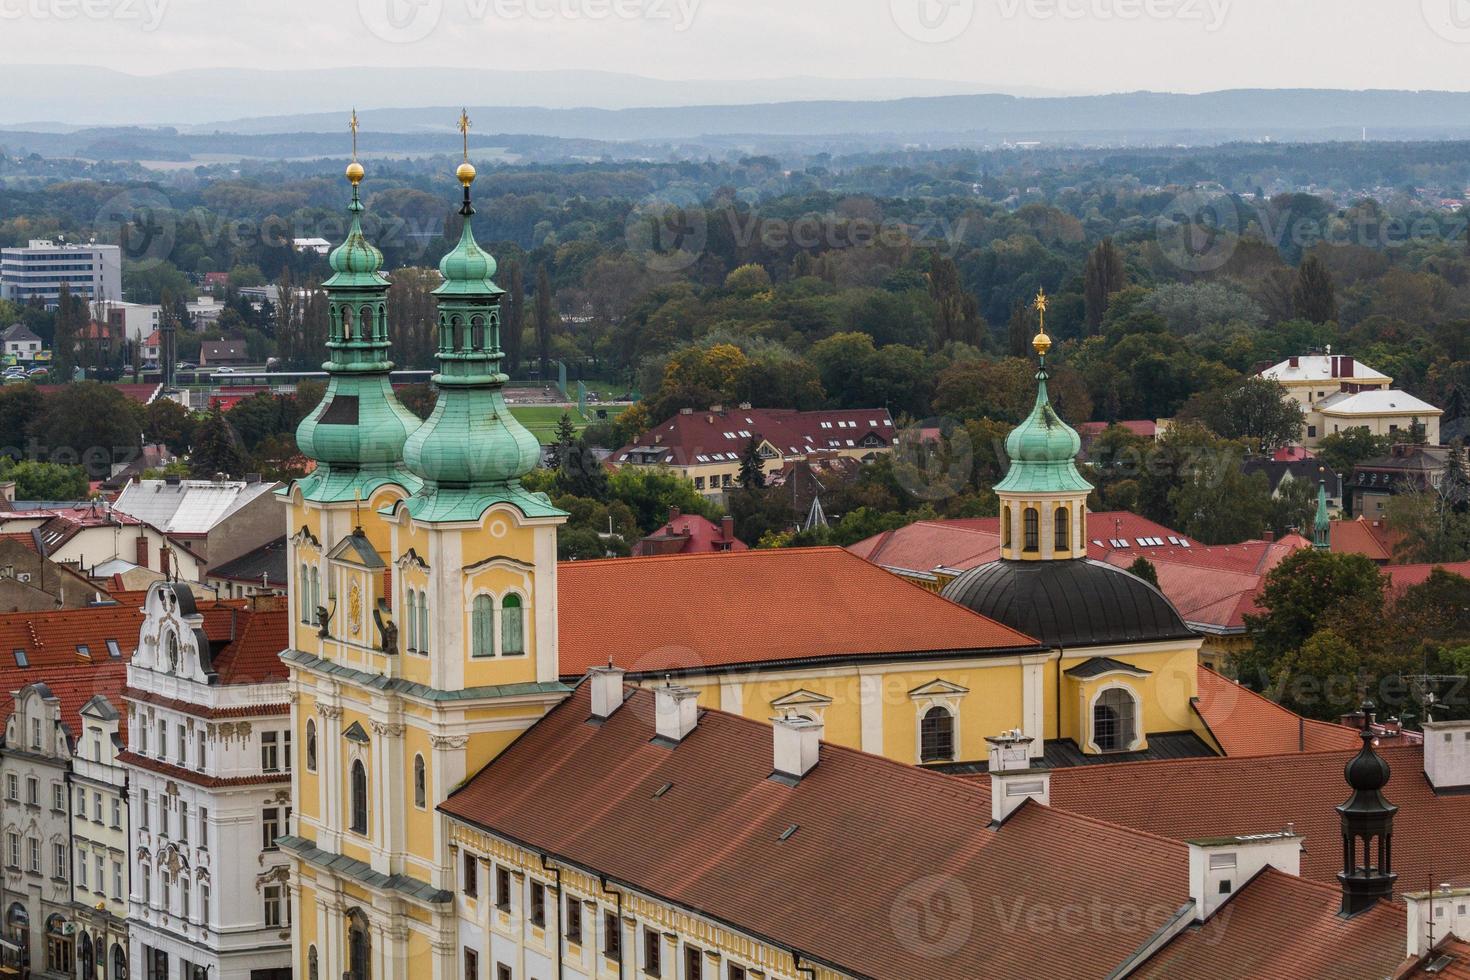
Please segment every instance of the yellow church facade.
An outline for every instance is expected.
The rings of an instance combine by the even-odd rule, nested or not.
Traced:
[[[467,847],[482,855],[506,844],[475,838],[436,808],[567,696],[583,674],[613,659],[632,683],[680,687],[679,700],[756,719],[815,723],[830,742],[918,765],[979,765],[987,759],[987,737],[1019,730],[1038,759],[1059,745],[1082,755],[1147,753],[1159,737],[1193,737],[1206,753],[1217,748],[1193,709],[1198,643],[1157,591],[1116,569],[1117,579],[1075,556],[1087,492],[1070,482],[1042,377],[1032,444],[1011,453],[1028,485],[1002,492],[1003,505],[1015,509],[1013,546],[1001,562],[968,572],[936,596],[842,553],[880,577],[864,584],[837,570],[860,604],[797,612],[806,619],[785,623],[774,612],[747,635],[755,647],[778,647],[784,636],[824,629],[834,645],[826,656],[746,659],[718,656],[687,637],[647,663],[647,641],[629,623],[697,593],[709,617],[747,621],[730,596],[699,592],[696,573],[715,561],[769,595],[775,587],[767,575],[743,576],[744,562],[804,563],[799,552],[586,563],[603,582],[564,587],[558,577],[590,574],[576,564],[557,568],[557,532],[566,515],[519,482],[539,461],[539,446],[504,406],[495,261],[475,243],[471,229],[473,167],[461,165],[463,233],[440,267],[437,403],[422,423],[392,396],[382,258],[359,227],[361,167],[354,161],[349,238],[331,255],[328,391],[297,432],[298,445],[317,467],[279,492],[287,522],[292,618],[288,650],[293,741],[300,748],[293,776],[294,826],[278,845],[292,856],[293,963],[303,980],[449,980],[469,972],[460,933],[471,888],[494,895],[484,861],[465,862]],[[746,939],[702,933],[708,943],[774,977],[806,975],[778,952],[754,950]],[[857,618],[864,602],[872,613],[857,630],[884,643],[837,635],[823,619]],[[666,581],[642,592],[621,591],[632,568],[657,569]],[[517,903],[534,901],[527,854],[518,853]],[[585,954],[591,977],[622,975],[604,952]],[[887,600],[903,603],[914,638],[894,638],[896,615]],[[471,909],[489,928],[501,923],[499,905]],[[502,980],[485,963],[468,980]],[[1069,541],[1051,523],[1064,513]],[[668,920],[672,931],[707,927]],[[587,892],[592,880],[561,879]],[[1027,502],[1049,501],[1044,518]]]

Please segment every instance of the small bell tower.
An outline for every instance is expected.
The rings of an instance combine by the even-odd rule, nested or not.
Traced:
[[[1338,874],[1342,890],[1341,915],[1349,917],[1371,908],[1381,899],[1391,899],[1397,875],[1392,871],[1391,848],[1394,815],[1398,808],[1387,801],[1381,791],[1390,779],[1390,767],[1374,750],[1373,703],[1369,701],[1362,706],[1361,750],[1345,767],[1345,778],[1352,790],[1350,797],[1336,808],[1340,815],[1343,844],[1343,871]]]
[[[995,488],[1001,507],[1001,556],[1003,560],[1032,561],[1083,558],[1087,553],[1086,501],[1093,488],[1079,473],[1074,462],[1082,444],[1077,433],[1058,416],[1048,397],[1046,359],[1053,342],[1046,332],[1045,319],[1048,301],[1044,291],[1039,291],[1033,305],[1039,320],[1039,329],[1032,342],[1038,359],[1036,402],[1030,414],[1005,440],[1011,467]]]

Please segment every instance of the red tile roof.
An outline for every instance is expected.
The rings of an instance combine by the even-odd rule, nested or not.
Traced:
[[[290,785],[291,773],[267,774],[263,773],[248,776],[230,777],[212,776],[129,751],[119,753],[119,762],[138,767],[191,784],[208,788],[222,788],[276,784]]]
[[[263,596],[249,600],[249,607],[232,611],[219,609],[203,610],[206,634],[212,641],[227,640],[233,634],[235,638],[213,656],[213,665],[223,685],[279,682],[288,678],[288,671],[278,655],[288,646],[289,612],[283,596]],[[236,618],[232,626],[228,620],[232,614]]]
[[[978,518],[939,521],[922,521],[869,538],[850,547],[850,551],[884,567],[926,573],[942,568],[962,571],[1000,558],[999,518]],[[1088,512],[1089,557],[1125,567],[1141,555],[1155,561],[1201,549],[1201,545],[1171,529],[1128,511]]]
[[[639,462],[679,465],[737,461],[752,438],[771,443],[784,457],[801,456],[814,450],[859,449],[870,435],[884,448],[890,447],[898,434],[887,409],[861,409],[805,412],[783,409],[728,409],[721,412],[706,411],[678,414],[646,431],[635,444],[623,447],[610,457],[611,464]],[[628,459],[636,451],[639,459]]]
[[[772,779],[772,731],[769,726],[717,711],[703,711],[695,730],[673,749],[651,742],[654,693],[640,689],[603,724],[590,726],[588,685],[583,685],[439,807],[460,820],[609,877],[613,883],[651,894],[855,975],[874,977],[1052,977],[1105,974],[1139,948],[1160,924],[1188,901],[1186,848],[1180,843],[1126,831],[1078,814],[1027,803],[998,831],[989,829],[988,787],[824,743],[818,765],[793,787]],[[1056,915],[1077,911],[1064,942],[1038,935],[1028,924],[1035,911]],[[1129,919],[1086,912],[1099,907],[1133,910]],[[942,906],[949,916],[937,920],[926,913]],[[1080,957],[1096,968],[1078,970]]]
[[[1188,759],[1056,769],[1051,776],[1051,805],[1077,810],[1099,818],[1181,840],[1282,830],[1290,822],[1306,838],[1301,873],[1308,879],[1334,884],[1342,862],[1339,817],[1334,808],[1350,795],[1342,772],[1353,752],[1320,752],[1256,757]],[[1383,795],[1399,808],[1395,820],[1392,858],[1400,891],[1422,890],[1446,881],[1470,881],[1470,795],[1435,795],[1423,773],[1423,744],[1404,742],[1380,746],[1378,753],[1389,763],[1392,775]]]
[[[1404,968],[1400,973],[1394,975],[1395,980],[1458,980],[1470,980],[1470,944],[1452,935],[1437,944],[1430,953]],[[1450,963],[1430,969],[1430,964],[1437,964],[1442,957],[1450,957]]]
[[[1356,750],[1360,744],[1359,736],[1354,730],[1342,725],[1305,718],[1202,665],[1198,667],[1198,712],[1228,757],[1276,755],[1303,751],[1308,752],[1343,750]]]
[[[823,659],[833,660],[939,652],[1035,649],[1038,642],[891,574],[839,548],[811,548],[569,562],[559,564],[560,658],[562,676],[575,677],[611,661],[637,674]]]
[[[1370,520],[1361,516],[1352,520],[1335,520],[1331,522],[1330,537],[1331,551],[1335,553],[1362,554],[1378,562],[1389,562],[1392,558],[1394,545],[1401,536],[1393,533],[1382,520]]]
[[[1157,434],[1158,423],[1154,420],[1123,420],[1112,423],[1106,422],[1084,422],[1076,425],[1075,429],[1085,440],[1099,435],[1112,425],[1117,425],[1136,435],[1148,438],[1155,438]]]
[[[1470,562],[1453,562],[1451,563],[1395,565],[1382,566],[1382,571],[1390,580],[1391,587],[1395,589],[1403,589],[1424,583],[1437,568],[1448,573],[1470,578]]]
[[[75,736],[81,733],[79,711],[94,696],[103,694],[117,711],[126,714],[121,693],[125,685],[126,663],[136,648],[142,617],[136,605],[125,604],[39,612],[0,613],[0,691],[15,692],[29,684],[43,681],[61,701],[62,720]],[[120,656],[110,657],[107,640],[115,640]],[[16,650],[23,651],[24,667],[17,663]],[[13,708],[13,700],[3,707],[6,716]],[[78,647],[87,647],[87,655],[79,652]]]
[[[1392,974],[1404,960],[1407,924],[1403,909],[1384,903],[1348,920],[1338,916],[1341,894],[1339,888],[1306,881],[1269,867],[1241,887],[1202,925],[1189,928],[1144,964],[1134,976],[1144,978],[1211,978],[1275,978],[1379,980]]]
[[[640,541],[634,548],[635,555],[645,555],[709,553],[721,551],[748,551],[748,546],[737,538],[726,540],[722,526],[700,515],[679,514],[674,516],[660,528]]]
[[[29,530],[25,532],[0,533],[0,541],[10,540],[17,543],[35,553],[39,553],[34,536]]]

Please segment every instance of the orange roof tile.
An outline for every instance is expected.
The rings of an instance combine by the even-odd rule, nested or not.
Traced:
[[[1082,972],[1103,976],[1133,953],[1188,897],[1186,848],[1177,842],[1127,831],[1079,814],[1027,803],[1000,830],[990,830],[988,783],[963,780],[824,743],[817,766],[793,786],[772,780],[772,728],[716,710],[703,711],[693,732],[672,749],[652,742],[654,694],[640,689],[603,724],[589,725],[589,685],[584,684],[456,792],[439,808],[461,820],[609,877],[611,883],[640,890],[861,977],[1058,977],[1079,975],[1079,955],[1101,968]],[[1077,911],[1064,941],[1045,941],[1032,926],[1035,910],[1055,916]],[[1131,910],[1129,919],[1087,912],[1098,908]],[[953,919],[927,916],[940,902]]]
[[[1337,887],[1306,881],[1269,866],[1240,888],[1202,925],[1188,929],[1148,960],[1134,976],[1145,978],[1297,978],[1311,980],[1328,977],[1376,980],[1391,975],[1403,960],[1407,927],[1403,908],[1384,903],[1347,920],[1338,915],[1341,893]]]
[[[1394,975],[1395,980],[1465,980],[1470,980],[1470,942],[1463,941],[1451,934],[1425,956],[1403,968],[1401,972]],[[1441,966],[1438,961],[1447,956],[1451,961]],[[1430,964],[1435,964],[1435,969],[1429,969]]]
[[[1381,571],[1388,576],[1392,589],[1403,589],[1424,583],[1435,569],[1441,569],[1448,573],[1470,578],[1470,562],[1453,562],[1451,563],[1395,565],[1384,565]]]
[[[1306,838],[1301,873],[1309,879],[1335,885],[1342,854],[1339,817],[1334,808],[1350,795],[1342,771],[1354,752],[1311,752],[1269,756],[1188,759],[1079,767],[1055,770],[1051,777],[1051,804],[1180,840],[1282,830],[1289,822]],[[1446,881],[1470,881],[1470,795],[1435,794],[1423,773],[1423,745],[1415,742],[1397,742],[1380,746],[1378,753],[1390,764],[1391,776],[1383,795],[1397,807],[1392,856],[1400,891],[1422,890]]]
[[[1228,757],[1260,756],[1299,752],[1356,750],[1361,742],[1356,731],[1342,725],[1305,718],[1202,665],[1198,669],[1198,711]]]
[[[695,671],[707,668],[823,659],[838,660],[908,654],[1036,649],[1037,641],[887,572],[840,548],[811,548],[682,555],[563,563],[559,565],[560,657],[562,676],[575,677],[610,660],[635,673]]]

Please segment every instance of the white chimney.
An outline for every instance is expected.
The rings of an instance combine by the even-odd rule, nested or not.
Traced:
[[[1202,922],[1250,879],[1269,865],[1284,873],[1300,876],[1301,839],[1289,823],[1285,831],[1204,839],[1188,841],[1190,857],[1190,892],[1195,904],[1195,919]]]
[[[1406,893],[1402,896],[1407,907],[1407,956],[1421,959],[1451,935],[1458,937],[1470,934],[1470,888],[1455,888],[1444,882],[1431,891]]]
[[[818,722],[798,717],[772,718],[774,753],[773,775],[791,781],[799,781],[818,763],[820,752],[819,746],[823,726]]]
[[[1470,786],[1470,720],[1452,721],[1426,721],[1422,723],[1424,768],[1425,775],[1436,792]]]
[[[697,692],[686,687],[667,684],[655,688],[656,731],[658,739],[673,744],[679,743],[696,727],[698,711]]]
[[[606,719],[621,706],[625,699],[624,677],[626,673],[620,668],[611,665],[607,667],[595,667],[590,669],[591,703],[591,713],[593,718]]]
[[[994,737],[987,737],[992,811],[991,827],[1001,826],[1026,800],[1033,800],[1042,805],[1049,805],[1050,770],[1031,768],[1030,746],[1034,739],[1015,729]]]

